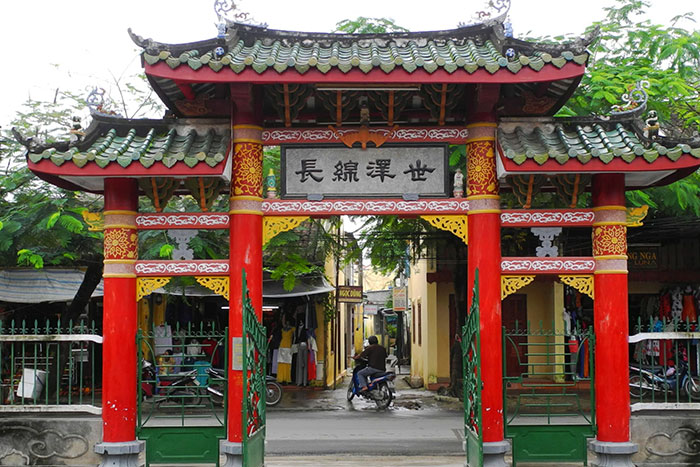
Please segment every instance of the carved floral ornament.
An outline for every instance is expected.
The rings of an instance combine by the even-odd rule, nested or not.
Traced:
[[[593,257],[611,256],[620,257],[626,257],[627,250],[626,231],[626,225],[614,224],[610,225],[599,225],[594,227],[593,232]]]
[[[593,275],[558,275],[561,282],[572,287],[582,293],[589,296],[591,299],[595,299],[594,292],[594,279]]]
[[[498,181],[496,177],[496,168],[493,141],[475,141],[467,143],[467,196],[494,195],[498,195]]]
[[[270,240],[280,233],[292,230],[310,217],[306,216],[275,217],[265,216],[263,219],[263,237],[262,241],[263,245],[267,244]]]
[[[136,229],[126,228],[109,228],[105,230],[104,239],[104,258],[107,260],[135,260],[137,256],[138,235]]]
[[[457,236],[466,244],[468,244],[468,221],[466,215],[447,215],[441,216],[425,215],[420,217],[422,218],[438,229],[450,232]]]
[[[232,184],[234,196],[245,196],[262,197],[262,145],[258,143],[244,142],[237,142],[235,145],[235,156],[233,160],[233,180]]]
[[[195,280],[201,285],[209,289],[229,301],[229,285],[230,281],[228,276],[219,277],[215,276],[195,276]],[[137,280],[137,293],[136,300],[138,301],[154,292],[156,290],[168,284],[173,277],[139,277]]]
[[[137,291],[136,300],[138,301],[145,297],[149,295],[155,290],[164,286],[171,281],[171,277],[138,277],[136,283],[136,287]]]
[[[508,296],[516,292],[523,287],[533,282],[536,276],[534,275],[501,275],[501,299],[503,300]]]
[[[536,275],[501,275],[501,298],[502,300],[534,281]],[[594,280],[593,275],[558,275],[561,282],[572,287],[582,293],[587,295],[594,300]]]

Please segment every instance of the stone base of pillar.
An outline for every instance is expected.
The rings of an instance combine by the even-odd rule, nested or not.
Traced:
[[[505,454],[510,451],[510,442],[506,440],[496,442],[483,442],[483,467],[507,467],[507,464],[505,460]]]
[[[588,443],[590,448],[596,455],[598,459],[590,464],[594,467],[635,467],[631,460],[632,455],[638,451],[638,445],[630,442],[605,442],[596,440],[592,440]]]
[[[143,464],[139,464],[139,455],[144,449],[144,442],[136,440],[125,442],[104,442],[96,444],[94,450],[96,453],[101,454],[103,458],[100,467],[139,467]]]
[[[231,442],[223,439],[220,443],[220,453],[225,455],[225,463],[223,467],[243,467],[242,456],[242,443],[236,442]]]

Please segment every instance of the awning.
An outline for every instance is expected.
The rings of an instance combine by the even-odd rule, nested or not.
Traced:
[[[0,301],[15,303],[31,303],[72,301],[84,278],[84,271],[73,269],[7,269],[0,271]],[[91,296],[98,297],[103,296],[103,284],[101,281]]]
[[[285,290],[283,286],[283,281],[269,279],[263,281],[263,298],[287,298],[312,295],[331,292],[335,290],[322,276],[315,278],[301,278],[297,280],[293,289],[289,291]]]
[[[72,301],[83,280],[84,272],[77,269],[7,269],[0,271],[0,301],[14,303],[31,303]],[[335,290],[324,278],[299,278],[291,291],[284,290],[283,281],[267,279],[263,281],[263,297],[273,299],[305,296],[331,292]],[[153,293],[192,296],[215,296],[214,292],[198,285],[184,287],[160,288]],[[102,281],[91,296],[100,297],[104,295]]]

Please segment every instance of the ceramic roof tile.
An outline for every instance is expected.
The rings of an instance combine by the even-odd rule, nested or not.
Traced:
[[[292,67],[302,74],[312,68],[327,74],[332,68],[347,73],[356,68],[367,73],[378,67],[388,73],[398,65],[409,72],[422,69],[430,73],[443,69],[451,73],[461,68],[471,74],[482,68],[492,74],[502,69],[515,73],[527,68],[537,71],[549,64],[560,69],[568,63],[585,64],[589,56],[586,47],[592,38],[583,38],[577,41],[557,45],[532,43],[503,37],[503,24],[496,22],[448,31],[414,33],[364,34],[330,34],[277,31],[229,22],[228,39],[214,39],[188,44],[163,44],[131,34],[134,41],[144,49],[142,55],[146,64],[153,65],[164,61],[170,68],[188,67],[196,71],[206,66],[218,73],[228,68],[236,74],[251,68],[260,74],[272,69],[281,74]],[[516,54],[509,59],[504,54],[510,47]],[[223,55],[216,56],[216,47],[223,47]]]
[[[115,164],[125,168],[133,164],[139,164],[147,169],[158,161],[169,168],[181,161],[190,167],[203,163],[213,167],[225,160],[230,141],[230,130],[203,126],[199,128],[183,125],[164,126],[163,122],[155,121],[153,125],[149,125],[149,121],[142,121],[130,127],[128,121],[121,121],[113,123],[96,119],[97,124],[89,129],[84,142],[61,151],[55,147],[48,147],[36,152],[29,151],[27,156],[35,164],[46,159],[59,166],[69,162],[81,168],[89,164],[94,164],[103,169]]]
[[[650,163],[663,156],[673,161],[677,160],[686,153],[700,160],[700,147],[693,147],[687,144],[677,144],[672,147],[668,147],[656,142],[649,144],[638,137],[630,122],[600,122],[564,120],[560,121],[553,120],[548,122],[506,122],[499,125],[497,134],[498,142],[505,157],[520,165],[531,159],[540,165],[554,159],[562,165],[574,158],[584,164],[596,158],[606,164],[616,159],[621,159],[628,163],[640,158]]]

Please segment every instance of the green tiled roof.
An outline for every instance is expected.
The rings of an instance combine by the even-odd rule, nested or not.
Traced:
[[[563,165],[574,158],[584,164],[594,159],[598,159],[606,164],[616,159],[621,159],[628,163],[642,158],[651,164],[661,156],[676,162],[684,153],[700,159],[700,147],[692,147],[687,144],[677,144],[669,148],[655,141],[646,145],[632,128],[633,122],[585,122],[553,121],[533,123],[503,122],[499,125],[497,133],[498,142],[506,157],[519,165],[531,159],[541,165],[553,159]]]
[[[148,125],[149,120],[130,127],[123,125],[113,125],[97,121],[96,128],[90,128],[84,142],[64,150],[60,150],[55,147],[42,148],[41,152],[29,151],[28,158],[35,163],[45,159],[59,166],[69,162],[79,167],[94,163],[102,169],[114,164],[125,168],[136,163],[148,169],[157,161],[169,168],[181,160],[190,168],[202,163],[213,167],[224,161],[230,140],[230,131],[215,131],[212,127],[202,130],[198,130],[191,127],[161,126]]]
[[[471,74],[482,68],[492,74],[502,69],[515,73],[526,67],[539,72],[547,63],[560,68],[571,62],[582,65],[586,63],[589,56],[585,49],[588,39],[557,46],[534,44],[504,37],[501,23],[436,32],[379,34],[329,34],[276,31],[230,22],[227,39],[212,40],[195,43],[174,45],[162,44],[132,34],[132,39],[144,49],[143,60],[150,65],[163,62],[173,69],[184,66],[196,70],[207,67],[216,72],[228,69],[238,74],[250,68],[260,74],[271,69],[279,73],[292,69],[301,74],[313,68],[323,73],[336,69],[344,73],[357,69],[367,73],[378,68],[388,73],[395,69],[402,69],[410,73],[422,69],[430,73],[440,69],[453,73],[461,68]],[[223,47],[225,53],[218,58],[215,51],[217,47]],[[514,56],[506,58],[507,49],[513,49]]]

